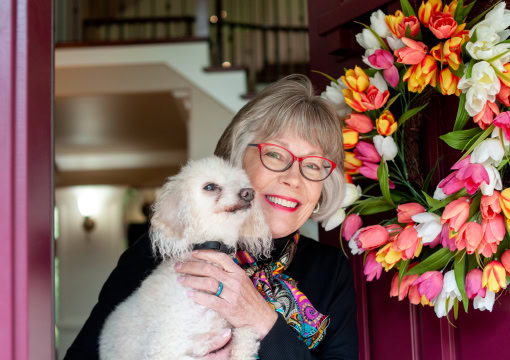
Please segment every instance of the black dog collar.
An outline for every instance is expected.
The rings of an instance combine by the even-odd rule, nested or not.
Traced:
[[[234,252],[234,248],[228,246],[218,241],[207,241],[203,243],[196,244],[193,246],[193,250],[214,250],[222,252],[229,255],[233,253]]]

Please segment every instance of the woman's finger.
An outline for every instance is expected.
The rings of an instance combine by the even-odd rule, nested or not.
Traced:
[[[212,264],[196,261],[187,261],[183,263],[178,263],[175,265],[175,269],[178,273],[197,276],[214,278],[220,281],[225,282],[227,275],[223,270]]]
[[[208,292],[214,295],[219,291],[220,287],[220,282],[214,278],[208,277],[193,276],[179,276],[177,280],[183,287]],[[222,293],[224,288],[222,283]]]
[[[206,355],[199,359],[206,360],[217,360],[230,359],[231,346],[230,342],[232,338],[232,332],[230,328],[228,328],[218,333],[209,333],[203,334],[194,337],[194,341],[203,342],[210,342]]]
[[[224,253],[216,251],[210,250],[199,250],[197,251],[193,251],[192,255],[194,258],[211,262],[220,266],[227,272],[237,272],[242,269],[231,259],[231,257]]]

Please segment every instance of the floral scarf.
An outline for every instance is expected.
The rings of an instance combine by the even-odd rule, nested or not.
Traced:
[[[313,306],[309,300],[297,287],[297,282],[283,273],[289,266],[295,254],[299,237],[299,231],[291,238],[293,239],[288,241],[279,258],[275,259],[268,263],[263,263],[257,264],[256,260],[245,251],[241,251],[236,254],[234,261],[243,268],[252,280],[255,287],[264,298],[267,303],[277,312],[282,314],[287,323],[297,334],[298,338],[306,344],[310,349],[314,349],[324,337],[329,323],[329,317],[318,312]]]

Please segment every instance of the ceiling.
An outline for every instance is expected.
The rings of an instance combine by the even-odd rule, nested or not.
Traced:
[[[187,127],[188,111],[185,106],[185,98],[173,96],[171,92],[145,92],[141,93],[70,96],[59,96],[55,99],[54,122],[55,166],[55,186],[63,186],[93,184],[112,184],[138,186],[160,186],[165,178],[176,173],[182,164],[187,161]]]

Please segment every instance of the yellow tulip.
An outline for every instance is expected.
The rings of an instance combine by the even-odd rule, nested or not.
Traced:
[[[457,87],[460,78],[455,75],[451,72],[449,68],[444,68],[441,72],[439,76],[439,85],[442,95],[450,95],[454,94],[459,96],[461,92]]]
[[[380,135],[387,136],[389,136],[394,133],[397,129],[398,124],[397,123],[393,115],[389,110],[385,110],[381,115],[376,121],[377,132],[378,131]]]
[[[501,192],[499,198],[500,206],[504,214],[507,219],[510,219],[510,188],[507,188]]]
[[[395,14],[396,15],[388,15],[385,17],[385,21],[389,28],[392,33],[399,38],[402,37],[399,31],[399,27],[400,23],[404,20],[404,14],[399,10],[397,10]]]
[[[359,173],[359,169],[362,165],[363,167],[363,162],[355,157],[355,154],[351,152],[347,151],[345,151],[344,168],[344,173],[352,175],[357,174]]]
[[[356,91],[353,91],[349,89],[343,89],[344,100],[346,104],[356,111],[359,112],[365,112],[368,108],[363,104],[362,99],[362,94]]]
[[[345,149],[351,149],[355,147],[359,140],[359,134],[356,130],[348,128],[344,128],[343,130],[342,128],[344,150]]]
[[[498,261],[492,261],[486,265],[483,271],[482,280],[482,287],[487,288],[487,289],[496,293],[500,291],[502,288],[506,288],[506,273],[505,269],[502,264]]]
[[[350,90],[360,93],[363,92],[367,89],[370,84],[369,76],[359,67],[356,65],[354,69],[349,69],[341,79]]]
[[[442,1],[440,0],[428,0],[425,4],[423,1],[418,11],[418,16],[421,23],[426,27],[428,27],[430,16],[431,16],[433,12],[439,12],[441,9],[442,5]]]
[[[390,242],[380,249],[376,254],[376,261],[380,263],[387,272],[397,263],[401,260],[402,256],[401,252],[397,250],[393,247],[393,243]]]
[[[409,91],[421,93],[426,86],[430,84],[431,86],[435,87],[437,79],[437,65],[435,59],[431,55],[427,55],[419,64],[414,65],[408,69],[403,78],[404,81],[408,81],[408,87]]]

